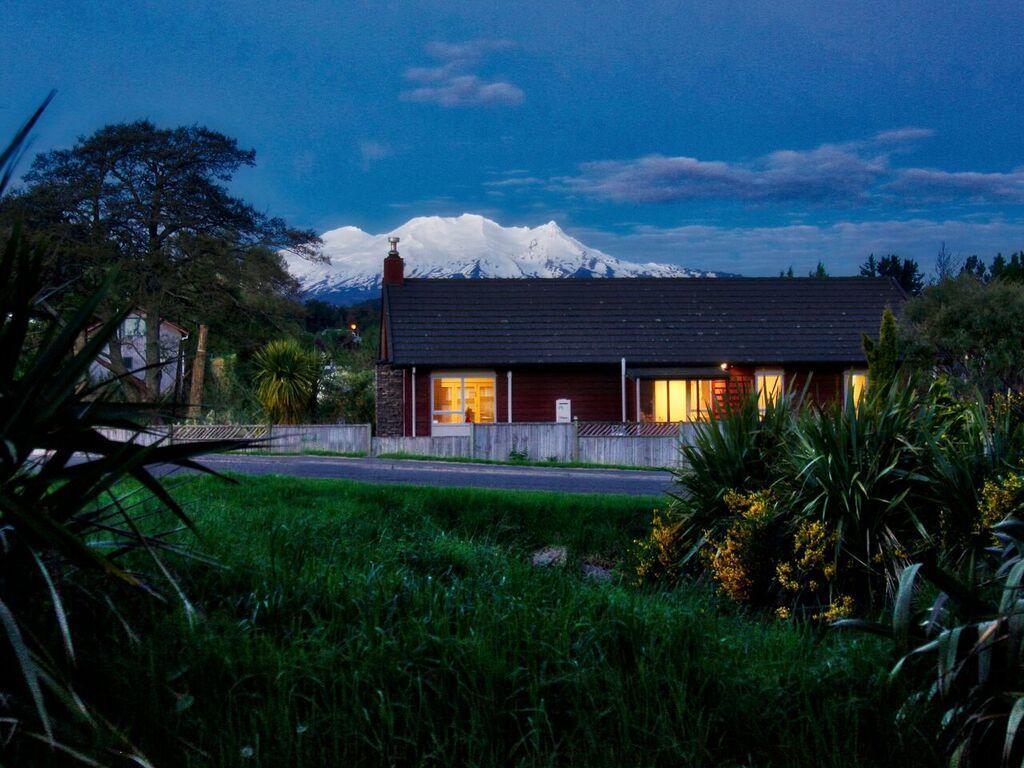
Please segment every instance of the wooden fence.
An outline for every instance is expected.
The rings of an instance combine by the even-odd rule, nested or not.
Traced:
[[[683,460],[680,449],[683,444],[691,442],[694,434],[694,424],[633,424],[599,425],[583,424],[579,425],[578,450],[578,461],[586,463],[640,467],[680,467]],[[620,428],[617,434],[615,427]]]
[[[249,452],[300,453],[315,451],[369,455],[372,451],[370,424],[348,425],[201,425],[185,424],[150,428],[138,434],[126,429],[100,429],[101,433],[111,439],[119,441],[132,441],[147,445],[160,441],[170,444],[198,442],[208,442],[228,439],[257,441],[255,445],[243,450]]]
[[[368,455],[372,452],[371,437],[371,428],[369,424],[346,425],[315,425],[271,426],[268,450],[281,453],[299,453],[313,451],[319,451]]]
[[[372,454],[376,456],[392,454],[399,454],[463,458],[473,458],[473,443],[470,436],[445,436],[443,437],[374,437]]]
[[[471,433],[474,457],[498,460],[507,460],[512,456],[524,457],[530,460],[568,462],[577,461],[576,436],[576,425],[571,423],[500,423],[496,424],[473,424]]]
[[[150,444],[162,440],[170,443],[197,442],[225,439],[252,439],[260,441],[256,446],[246,450],[290,454],[318,451],[373,456],[399,454],[505,461],[519,457],[532,461],[572,462],[643,467],[677,467],[681,464],[680,445],[692,441],[693,424],[649,425],[574,422],[556,423],[473,424],[467,436],[425,437],[371,437],[371,425],[177,425],[155,428],[136,435],[127,430],[100,430],[112,439]]]
[[[692,439],[693,426],[689,424],[649,425],[598,423],[499,423],[471,425],[470,435],[465,437],[373,437],[373,455],[398,454],[470,458],[503,461],[513,458],[524,458],[531,461],[573,462],[642,467],[675,467],[680,465],[679,441]]]
[[[165,427],[152,427],[140,432],[132,430],[116,428],[109,428],[99,429],[100,433],[109,439],[118,442],[130,442],[146,446],[161,442],[168,442],[169,428]]]

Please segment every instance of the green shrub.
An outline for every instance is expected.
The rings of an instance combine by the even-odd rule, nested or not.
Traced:
[[[998,410],[958,398],[942,381],[927,387],[901,378],[872,388],[861,401],[810,407],[792,396],[760,415],[754,397],[696,429],[695,442],[682,448],[687,464],[676,473],[675,499],[637,549],[637,570],[643,581],[673,580],[685,571],[708,574],[726,595],[746,604],[775,610],[780,616],[799,614],[824,619],[877,610],[895,587],[897,576],[910,561],[931,552],[949,565],[974,562],[991,542],[991,515],[983,509],[986,483],[1001,477],[1023,453],[1019,411],[1009,405]]]
[[[732,512],[726,498],[730,492],[752,492],[770,488],[782,477],[781,471],[793,428],[793,411],[800,399],[788,392],[769,405],[763,415],[759,411],[757,393],[751,393],[736,406],[712,414],[709,420],[695,424],[692,443],[681,446],[682,468],[674,470],[676,489],[669,493],[673,500],[666,517],[679,523],[678,534],[686,544],[682,549],[690,560],[705,542],[706,535],[719,536],[729,527]]]
[[[1021,725],[1024,720],[1024,563],[1024,521],[1019,473],[986,491],[991,503],[990,512],[1005,505],[1015,513],[991,529],[999,544],[993,568],[973,570],[966,580],[940,568],[932,558],[907,567],[901,575],[890,624],[848,619],[836,627],[859,629],[890,637],[901,656],[892,673],[911,683],[913,690],[902,711],[909,714],[922,709],[932,716],[951,765],[975,768],[986,766],[1020,766],[1024,757],[1024,740]],[[922,580],[929,581],[936,596],[917,608]]]
[[[321,361],[318,351],[304,349],[297,341],[287,339],[270,342],[254,355],[256,395],[268,419],[274,423],[285,424],[301,423],[311,417],[314,410],[321,374]]]
[[[939,509],[920,503],[928,486],[929,437],[942,429],[930,399],[915,388],[896,381],[873,390],[856,405],[851,399],[823,408],[805,410],[799,417],[790,448],[788,467],[792,514],[802,518],[821,521],[835,537],[834,561],[844,572],[848,587],[857,600],[872,604],[911,557],[932,546],[939,527]]]

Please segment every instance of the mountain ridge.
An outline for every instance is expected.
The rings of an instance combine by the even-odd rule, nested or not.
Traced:
[[[329,263],[313,263],[285,254],[289,270],[299,280],[303,296],[340,304],[356,303],[379,295],[383,259],[389,249],[388,237],[400,237],[399,250],[405,261],[406,276],[422,278],[563,278],[660,277],[719,277],[722,273],[708,272],[655,262],[641,263],[620,259],[585,245],[565,232],[553,221],[534,227],[505,227],[483,216],[467,213],[457,217],[426,216],[413,218],[390,232],[374,235],[353,226],[345,226],[323,233],[323,253],[330,258]]]

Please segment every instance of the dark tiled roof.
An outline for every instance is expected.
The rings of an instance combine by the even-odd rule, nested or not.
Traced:
[[[391,362],[401,365],[484,365],[560,363],[618,363],[622,357],[634,365],[712,365],[720,363],[862,362],[861,333],[877,334],[881,315],[886,304],[897,310],[905,298],[901,289],[888,278],[643,278],[633,279],[407,279],[404,284],[384,287],[383,305]]]

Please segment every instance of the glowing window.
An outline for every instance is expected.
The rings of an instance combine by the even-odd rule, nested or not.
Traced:
[[[868,382],[868,376],[866,371],[848,371],[845,376],[844,397],[852,399],[855,405],[862,399],[866,390]]]
[[[640,421],[662,423],[692,421],[707,419],[712,401],[711,380],[697,380],[677,379],[675,380],[641,380],[640,385],[641,412]]]
[[[711,385],[711,380],[690,380],[688,383],[687,416],[686,420],[691,422],[703,420],[708,418],[712,402]]]
[[[652,421],[660,423],[668,422],[668,400],[667,381],[661,380],[652,381],[653,391],[653,416]]]
[[[432,391],[432,422],[438,424],[483,423],[494,423],[496,410],[495,393],[495,377],[477,376],[446,375],[433,378]]]
[[[760,413],[764,414],[767,410],[769,405],[777,403],[779,398],[782,394],[784,382],[784,374],[780,371],[758,371],[755,376],[758,395],[758,405]]]

